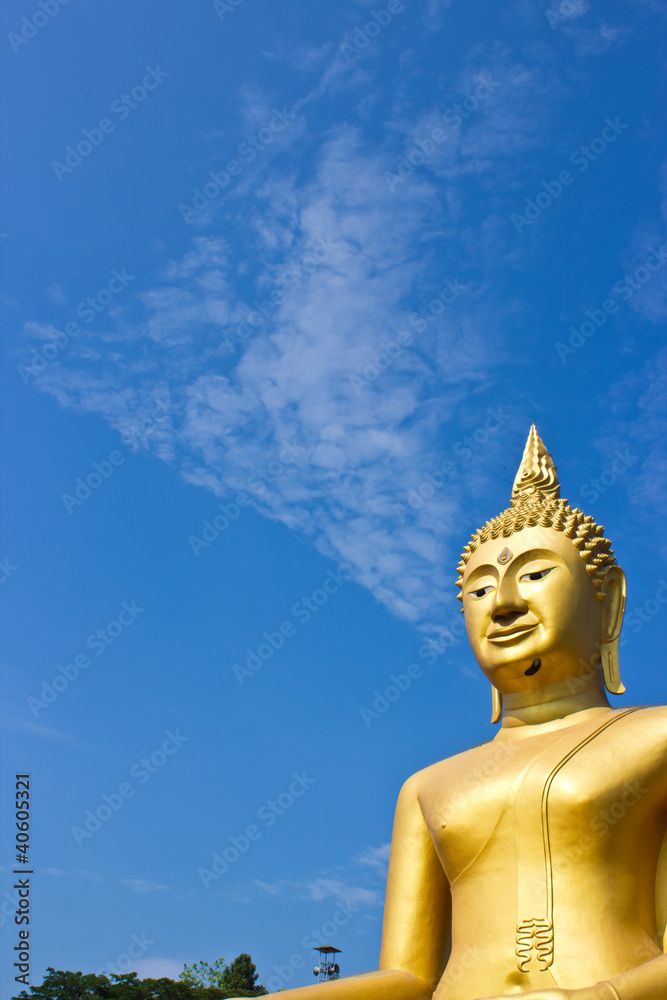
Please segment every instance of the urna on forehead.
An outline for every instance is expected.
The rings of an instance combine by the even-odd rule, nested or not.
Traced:
[[[604,529],[591,517],[561,498],[556,467],[533,423],[530,429],[522,460],[513,485],[510,506],[475,532],[463,551],[458,567],[459,600],[463,577],[472,554],[482,544],[491,540],[503,540],[496,558],[500,566],[510,561],[513,547],[507,540],[525,528],[553,529],[567,537],[579,552],[600,601],[604,598],[602,584],[609,568],[616,562],[609,540],[604,537]]]

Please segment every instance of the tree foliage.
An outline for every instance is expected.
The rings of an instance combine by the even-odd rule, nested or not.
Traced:
[[[248,953],[240,953],[228,966],[221,957],[211,965],[203,961],[188,967],[186,964],[183,971],[178,978],[195,990],[218,989],[220,997],[253,997],[262,995],[268,992],[261,984],[257,984],[256,967]]]
[[[139,979],[136,972],[107,976],[59,970],[49,967],[41,986],[31,986],[28,992],[24,990],[11,1000],[225,1000],[232,997],[253,997],[268,993],[266,989],[257,982],[256,967],[247,953],[242,953],[228,965],[220,958],[212,964],[201,962],[190,967],[186,965],[178,980],[166,978],[154,979]]]

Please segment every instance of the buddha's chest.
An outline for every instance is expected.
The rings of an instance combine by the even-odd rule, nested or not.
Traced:
[[[473,873],[476,865],[542,866],[546,849],[601,857],[630,848],[649,834],[658,845],[665,828],[664,795],[666,781],[664,760],[634,739],[624,739],[620,722],[615,732],[588,727],[580,731],[484,745],[446,762],[441,772],[434,774],[421,799],[422,809],[450,883],[454,883],[463,873]]]

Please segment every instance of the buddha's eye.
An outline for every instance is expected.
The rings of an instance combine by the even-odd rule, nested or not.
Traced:
[[[550,567],[539,571],[530,572],[523,575],[519,578],[520,582],[529,581],[537,581],[542,579],[550,573],[554,567]]]
[[[476,598],[480,598],[484,596],[494,588],[490,585],[470,591],[468,595]]]

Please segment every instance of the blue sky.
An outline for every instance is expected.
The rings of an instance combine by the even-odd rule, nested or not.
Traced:
[[[622,666],[630,704],[665,699],[665,460],[666,170],[660,2],[484,2],[210,3],[9,0],[3,12],[3,375],[3,797],[8,810],[16,772],[32,773],[32,982],[48,966],[94,971],[130,965],[142,974],[177,974],[182,964],[250,951],[268,987],[311,983],[314,937],[341,947],[345,974],[377,966],[388,841],[397,789],[413,771],[490,736],[490,693],[462,637],[454,583],[459,553],[472,530],[505,507],[532,419],[557,462],[564,495],[603,523],[630,581]],[[4,826],[2,901],[12,905],[13,830]],[[3,940],[3,997],[13,994],[10,932]]]

